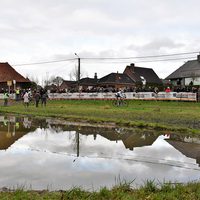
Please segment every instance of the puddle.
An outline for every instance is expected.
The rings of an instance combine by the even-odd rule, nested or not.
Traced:
[[[73,124],[69,122],[49,119],[40,120],[33,118],[5,117],[0,117],[0,158],[1,162],[0,169],[0,187],[16,188],[23,185],[28,189],[34,189],[41,190],[45,189],[54,190],[66,190],[74,187],[80,187],[89,190],[96,190],[105,186],[109,188],[113,187],[118,181],[130,181],[135,180],[132,184],[133,188],[136,188],[143,184],[145,180],[180,182],[199,181],[200,173],[200,140],[197,138],[192,138],[188,136],[179,136],[175,134],[138,129],[127,129],[110,126],[106,126],[98,125],[94,126],[86,124],[78,123]]]

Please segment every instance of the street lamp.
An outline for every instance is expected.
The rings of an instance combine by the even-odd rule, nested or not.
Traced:
[[[75,54],[78,58],[78,79],[77,83],[78,91],[79,93],[80,81],[80,58],[75,52]]]

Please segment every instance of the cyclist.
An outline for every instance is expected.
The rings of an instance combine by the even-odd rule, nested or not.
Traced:
[[[117,99],[118,105],[119,107],[120,105],[120,100],[123,99],[123,93],[122,95],[123,91],[121,88],[119,90],[115,95]]]

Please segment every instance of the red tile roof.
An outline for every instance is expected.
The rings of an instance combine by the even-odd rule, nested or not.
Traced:
[[[30,82],[29,80],[25,78],[20,74],[12,67],[6,62],[7,63],[0,63],[0,82],[4,82],[16,80],[16,82]]]

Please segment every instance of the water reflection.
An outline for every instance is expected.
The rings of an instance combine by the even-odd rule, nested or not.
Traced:
[[[166,132],[159,132],[137,129],[128,129],[112,126],[88,125],[79,123],[75,124],[64,121],[45,119],[41,120],[33,118],[7,117],[0,117],[0,157],[1,161],[0,170],[1,177],[0,182],[0,187],[6,186],[11,187],[25,183],[35,189],[65,189],[69,189],[74,185],[89,189],[97,189],[103,186],[112,187],[115,183],[115,178],[119,176],[123,179],[130,180],[136,179],[133,186],[141,185],[145,179],[155,179],[161,181],[177,181],[181,182],[199,180],[200,170],[199,166],[200,146],[200,139],[187,136],[180,136]]]

